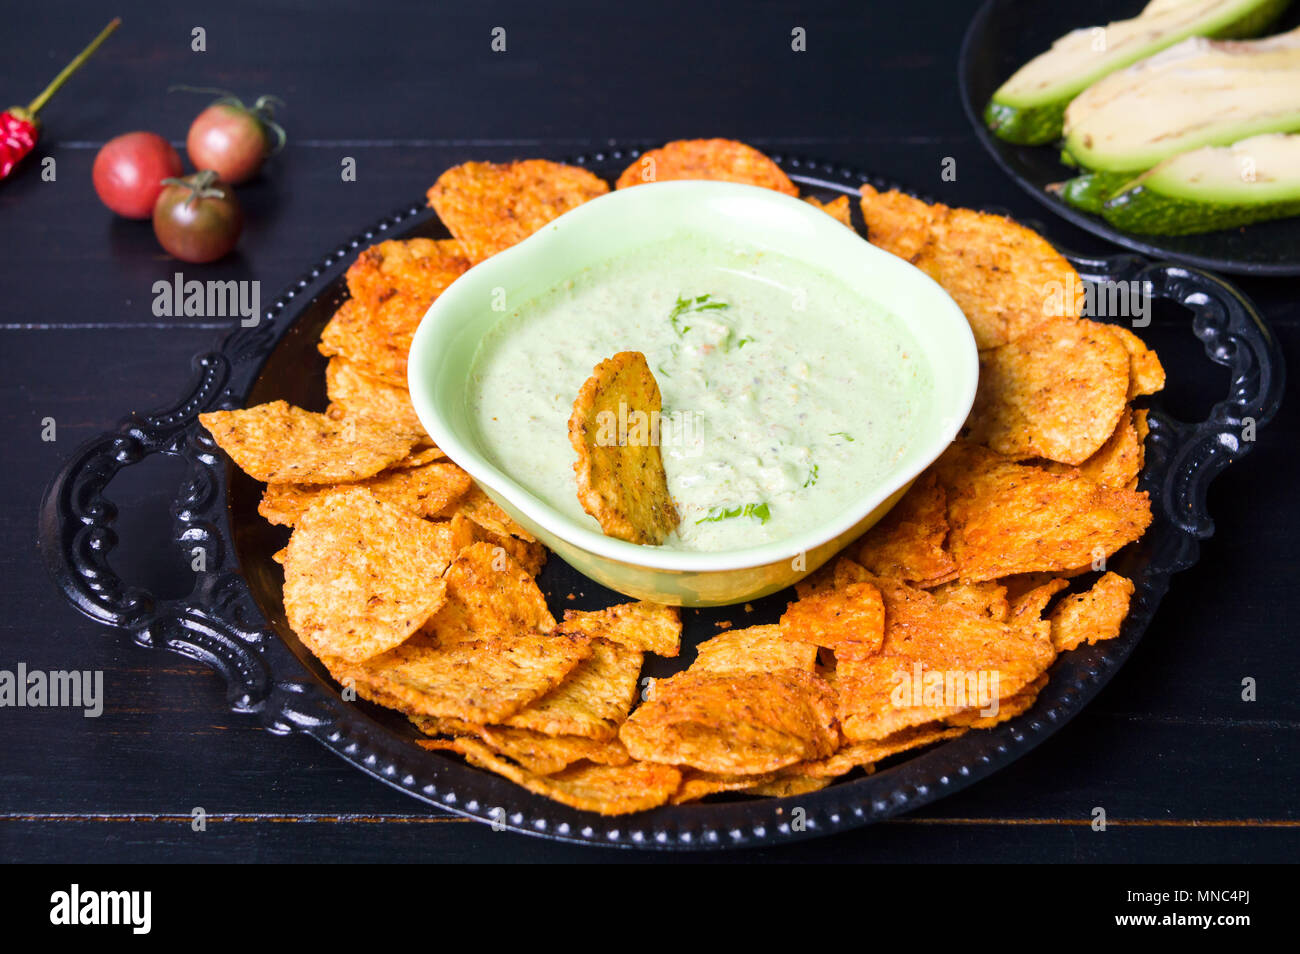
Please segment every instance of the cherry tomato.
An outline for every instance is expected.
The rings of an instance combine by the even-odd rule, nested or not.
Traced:
[[[155,234],[163,248],[173,256],[185,262],[200,263],[215,261],[230,252],[235,246],[242,228],[243,216],[232,190],[209,169],[180,179],[168,179],[153,211],[153,223]]]
[[[162,180],[180,175],[183,167],[180,156],[165,139],[151,132],[133,132],[113,138],[99,150],[93,165],[92,175],[94,187],[101,201],[115,213],[131,219],[148,219],[153,211],[156,200],[163,189]]]
[[[227,96],[210,105],[195,118],[188,132],[186,146],[190,159],[197,168],[214,170],[226,183],[237,184],[247,181],[259,171],[267,157],[283,145],[285,138],[284,130],[271,119],[277,99],[267,96],[259,97],[250,109],[234,96]]]

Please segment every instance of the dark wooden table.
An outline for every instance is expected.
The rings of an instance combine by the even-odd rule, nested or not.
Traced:
[[[156,247],[148,225],[117,221],[95,201],[89,170],[98,145],[120,132],[147,127],[179,142],[202,100],[166,89],[179,82],[282,95],[291,143],[266,175],[239,192],[250,219],[237,256],[200,272],[203,278],[260,279],[267,300],[330,246],[422,192],[445,166],[471,158],[562,157],[607,145],[725,134],[771,150],[833,159],[895,179],[955,204],[1002,207],[1040,222],[1048,214],[1003,176],[979,146],[958,103],[955,58],[973,3],[819,4],[792,14],[781,4],[751,0],[726,17],[704,4],[439,5],[373,5],[269,1],[182,5],[23,4],[8,12],[0,52],[0,90],[24,102],[115,12],[124,27],[48,108],[41,154],[56,158],[57,180],[44,182],[34,162],[0,188],[0,409],[4,454],[0,475],[0,669],[102,669],[107,707],[97,720],[70,709],[0,709],[0,858],[7,860],[635,860],[639,855],[548,844],[436,813],[357,773],[304,738],[278,738],[227,712],[219,677],[177,657],[145,651],[76,614],[53,588],[35,550],[35,513],[46,482],[75,447],[133,410],[154,410],[178,396],[190,377],[189,357],[211,345],[230,322],[153,317],[151,285],[177,269]],[[1299,416],[1291,403],[1264,433],[1256,452],[1216,482],[1209,501],[1219,527],[1195,568],[1177,577],[1154,624],[1126,667],[1081,717],[1011,768],[916,815],[852,834],[747,856],[747,860],[1170,861],[1295,859],[1300,842],[1300,693],[1300,593]],[[169,541],[167,506],[179,475],[163,460],[126,472],[113,486],[127,543],[114,560],[122,575],[169,594],[187,591],[188,564]],[[1169,356],[1172,410],[1202,415],[1224,384],[1221,373],[1189,347]],[[1268,316],[1289,357],[1300,366],[1300,281],[1240,280]],[[1050,219],[1051,240],[1084,253],[1108,251],[1097,239]],[[190,812],[200,805],[211,817],[206,833],[191,832]],[[807,28],[807,53],[790,52],[791,29]],[[491,28],[506,27],[507,52],[491,51]],[[1258,702],[1241,701],[1244,676],[1258,680]],[[1107,809],[1108,831],[1088,827],[1094,806]],[[190,50],[193,27],[206,29],[206,53]],[[356,182],[340,179],[343,158],[356,159]],[[940,179],[944,158],[956,159],[957,181]],[[43,419],[56,420],[57,441],[41,440]]]

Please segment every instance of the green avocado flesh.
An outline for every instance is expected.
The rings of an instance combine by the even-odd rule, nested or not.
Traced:
[[[1065,150],[1077,165],[1088,170],[1135,174],[1180,153],[1203,146],[1227,145],[1258,134],[1300,130],[1300,34],[1299,30],[1255,41],[1216,41],[1194,37],[1096,83],[1070,103],[1064,118]]]
[[[1147,234],[1184,235],[1236,227],[1300,214],[1300,135],[1271,134],[1253,137],[1229,147],[1205,147],[1171,158],[1138,177],[1102,205],[1101,213],[1110,224],[1122,230]]]
[[[1100,27],[1077,29],[1059,38],[1050,49],[1024,65],[995,92],[984,113],[985,122],[997,137],[1021,145],[1042,145],[1060,138],[1066,108],[1077,95],[1102,78],[1192,36],[1240,37],[1257,34],[1285,10],[1291,0],[1152,0],[1138,17]]]

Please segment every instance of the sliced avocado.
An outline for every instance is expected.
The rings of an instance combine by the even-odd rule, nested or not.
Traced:
[[[1107,172],[1089,172],[1071,179],[1053,188],[1064,202],[1075,208],[1099,215],[1106,200],[1135,178],[1132,174]]]
[[[1137,178],[1104,204],[1102,212],[1108,223],[1122,230],[1149,234],[1180,235],[1232,228],[1267,220],[1300,215],[1300,135],[1269,134],[1252,137],[1229,147],[1203,147],[1166,160]]]
[[[1078,165],[1090,170],[1135,175],[1181,152],[1207,145],[1226,145],[1260,133],[1300,131],[1300,33],[1300,28],[1266,39],[1247,41],[1218,41],[1193,37],[1095,83],[1071,102],[1065,114],[1065,149]]]
[[[1058,39],[1049,50],[1025,64],[993,94],[983,118],[998,137],[1021,145],[1042,145],[1060,137],[1066,107],[1074,97],[1102,77],[1193,36],[1240,37],[1260,32],[1286,9],[1291,0],[1152,0],[1138,17],[1098,27],[1075,30]]]

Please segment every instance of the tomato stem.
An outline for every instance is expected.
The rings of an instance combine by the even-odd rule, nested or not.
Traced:
[[[121,18],[114,18],[83,51],[66,66],[55,78],[27,107],[28,114],[35,114],[41,109],[75,71],[81,67],[99,47],[117,28],[121,22]]]

